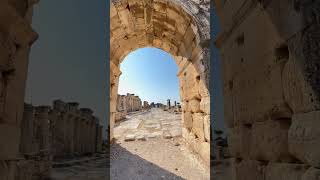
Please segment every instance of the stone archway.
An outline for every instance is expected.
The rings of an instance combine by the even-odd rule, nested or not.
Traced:
[[[118,86],[121,73],[119,68],[122,61],[127,54],[139,48],[146,47],[153,47],[161,49],[171,54],[174,58],[179,68],[178,74],[180,86],[180,94],[183,112],[182,118],[183,124],[183,135],[186,139],[193,150],[197,152],[209,165],[210,153],[210,97],[208,89],[209,79],[209,61],[210,57],[208,43],[210,39],[209,12],[209,2],[202,2],[198,4],[194,2],[186,2],[161,0],[151,1],[121,0],[123,1],[112,1],[110,7],[110,22],[111,26],[110,31],[110,106],[110,135],[112,140],[113,129],[115,118]]]

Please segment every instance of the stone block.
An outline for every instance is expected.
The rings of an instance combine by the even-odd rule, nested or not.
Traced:
[[[189,64],[186,69],[183,73],[183,76],[185,76],[185,81],[186,79],[184,86],[183,85],[184,93],[185,95],[187,100],[195,99],[199,99],[201,98],[198,90],[199,88],[199,84],[198,80],[197,80],[199,76],[197,72],[196,71],[195,67],[191,64]]]
[[[204,97],[201,99],[200,106],[200,110],[205,113],[208,114],[210,114],[210,97],[208,96],[209,97]]]
[[[202,98],[210,96],[209,90],[207,86],[206,88],[206,84],[205,80],[201,79],[200,78],[199,85],[199,93]]]
[[[204,134],[204,114],[202,113],[195,113],[193,114],[192,115],[193,122],[192,125],[192,132],[194,132],[197,138],[200,142],[204,142],[205,141]]]
[[[310,167],[303,175],[301,179],[302,180],[319,180],[320,178],[320,169],[314,168],[315,167]]]
[[[200,149],[199,153],[202,158],[208,167],[210,166],[210,143],[206,142],[202,142],[200,145]]]
[[[182,107],[181,107],[183,112],[190,112],[189,107],[189,101],[183,101],[182,103]]]
[[[265,175],[265,180],[301,180],[302,175],[304,174],[307,169],[307,165],[301,164],[296,164],[278,163],[270,163],[266,166]]]
[[[252,160],[239,160],[235,159],[231,166],[232,168],[232,178],[236,180],[263,180],[264,178],[264,176],[265,168],[261,162]]]
[[[234,126],[234,110],[233,106],[234,102],[234,99],[232,91],[233,85],[233,81],[231,80],[224,82],[223,91],[223,101],[224,119],[225,125],[229,128],[233,128]]]
[[[315,111],[311,112],[298,114],[294,114],[292,118],[292,124],[289,130],[288,137],[289,149],[290,153],[294,155],[298,159],[305,163],[310,165],[314,167],[320,168],[320,128],[319,130],[320,122],[320,111]]]
[[[191,113],[189,112],[186,112],[182,113],[182,115],[183,123],[184,127],[190,131],[191,131],[193,124],[193,118]]]
[[[254,123],[252,127],[252,132],[251,147],[252,145],[251,157],[257,160],[262,160],[276,162],[282,161],[285,162],[291,162],[292,158],[288,150],[288,131],[291,123],[286,120],[269,120],[267,121]]]
[[[191,101],[190,99],[188,104],[190,111],[191,109],[191,112],[195,113],[199,113],[200,111],[200,100],[196,99],[192,99]]]
[[[4,161],[0,160],[0,179],[7,180],[13,180],[17,179],[15,178],[17,173],[17,169],[16,162],[12,161]]]
[[[9,124],[0,124],[0,142],[5,142],[0,144],[0,160],[6,160],[15,159],[18,157],[20,140],[20,128],[13,126]]]
[[[283,76],[282,80],[283,84],[284,96],[286,101],[294,113],[300,113],[309,112],[314,110],[314,106],[315,100],[314,95],[311,88],[305,80],[301,70],[302,67],[299,68],[297,60],[294,56],[290,56],[289,60],[286,64],[283,70]]]
[[[204,132],[205,140],[208,142],[210,142],[210,115],[205,115],[204,118]]]
[[[236,126],[233,128],[229,129],[229,133],[227,137],[228,139],[228,145],[229,151],[231,156],[237,158],[249,159],[251,152],[251,127],[245,126]]]

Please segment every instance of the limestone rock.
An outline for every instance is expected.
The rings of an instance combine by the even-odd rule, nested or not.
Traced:
[[[201,99],[200,106],[200,110],[205,113],[208,114],[210,114],[210,97],[204,97]]]
[[[200,142],[204,142],[205,141],[204,136],[204,114],[202,113],[195,113],[192,115],[193,123],[192,128],[192,132],[194,132],[197,137],[198,138]]]
[[[188,104],[191,111],[191,112],[196,113],[200,112],[200,101],[197,99],[193,99],[191,100],[190,100]]]
[[[172,137],[171,133],[168,131],[163,131],[163,138],[166,139],[171,139]]]
[[[301,180],[320,180],[320,169],[319,169],[312,167],[308,169],[304,175],[303,175]]]
[[[136,138],[134,134],[128,134],[126,135],[124,140],[127,141],[135,141]]]
[[[295,113],[299,113],[308,112],[314,110],[313,106],[311,105],[313,104],[311,100],[315,102],[315,98],[313,97],[313,93],[310,87],[305,80],[301,71],[301,69],[299,69],[296,61],[298,61],[293,57],[291,55],[289,60],[286,64],[283,71],[283,80],[284,95],[286,100],[293,111]]]
[[[238,160],[234,160],[232,163],[232,177],[237,180],[263,180],[264,178],[264,167],[262,163],[258,161],[250,160],[240,160],[240,163]]]
[[[15,158],[18,156],[19,144],[16,142],[19,142],[20,136],[20,128],[7,124],[0,124],[0,142],[7,142],[5,143],[0,144],[0,160],[14,159]],[[7,139],[10,138],[10,140]]]
[[[145,136],[146,135],[140,135],[136,137],[137,140],[142,141],[146,141],[147,140]]]
[[[252,146],[251,145],[251,127],[245,126],[236,126],[233,128],[229,129],[229,135],[227,136],[228,140],[228,145],[229,151],[232,157],[247,159],[249,159],[251,151]]]
[[[320,167],[320,129],[318,128],[320,124],[320,111],[314,111],[309,113],[295,114],[292,118],[292,124],[289,130],[288,137],[289,147],[289,151],[298,159],[314,167]]]
[[[252,139],[251,144],[252,148],[251,155],[254,159],[261,160],[276,162],[281,161],[287,162],[292,159],[288,150],[288,131],[291,123],[284,120],[269,120],[267,121],[254,123],[252,127]]]
[[[204,132],[205,140],[208,142],[210,142],[210,115],[205,115],[204,118]]]
[[[210,143],[206,142],[202,142],[200,145],[200,151],[199,153],[200,155],[204,160],[207,166],[210,166]]]
[[[269,163],[266,168],[265,173],[265,180],[301,180],[302,175],[304,174],[307,169],[307,165],[301,164],[296,164],[278,163]]]
[[[189,112],[184,112],[183,114],[182,112],[182,117],[185,128],[188,128],[186,129],[191,130],[193,125],[193,118],[191,113]]]

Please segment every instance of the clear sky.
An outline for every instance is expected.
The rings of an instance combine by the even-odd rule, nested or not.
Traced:
[[[166,104],[167,99],[171,99],[172,104],[175,101],[180,102],[179,89],[179,83],[177,75],[178,71],[178,67],[175,62],[172,56],[164,51],[156,48],[147,47],[138,49],[132,52],[126,56],[120,67],[122,74],[120,77],[120,80],[118,93],[123,94],[130,93],[138,95],[143,101],[153,102]]]
[[[65,101],[76,101],[80,103],[80,107],[87,107],[93,109],[95,114],[100,120],[102,124],[107,125],[106,110],[106,101],[105,88],[106,78],[105,58],[104,25],[105,5],[104,1],[76,0],[56,0],[52,1],[42,0],[34,7],[33,21],[32,26],[39,35],[39,39],[33,44],[29,60],[29,65],[25,101],[29,103],[31,102],[35,105],[51,105],[53,100],[57,99],[61,99]]]

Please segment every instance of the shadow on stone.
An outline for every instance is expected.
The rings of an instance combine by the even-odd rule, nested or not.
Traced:
[[[125,149],[118,144],[112,144],[111,147],[110,159],[111,167],[110,171],[111,173],[111,179],[115,180],[130,179],[148,180],[153,179],[159,179],[178,180],[182,180],[183,178],[160,167],[130,152]]]

